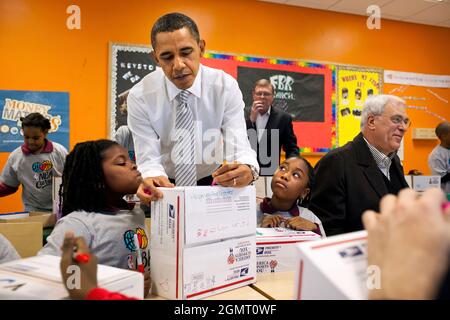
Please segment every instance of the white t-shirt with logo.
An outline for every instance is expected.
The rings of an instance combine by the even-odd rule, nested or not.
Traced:
[[[21,183],[23,190],[22,197],[25,211],[52,211],[52,179],[54,175],[61,176],[63,171],[67,151],[64,146],[52,141],[53,151],[49,153],[31,154],[25,154],[20,147],[16,148],[10,155],[0,177],[0,181],[11,187],[19,187]]]
[[[64,241],[64,236],[67,231],[72,231],[76,237],[83,237],[92,253],[96,255],[98,259],[98,263],[119,268],[137,270],[137,252],[134,241],[134,234],[137,234],[143,264],[146,271],[150,271],[150,257],[149,234],[145,224],[145,217],[144,212],[137,206],[130,210],[121,210],[115,213],[75,211],[65,216],[58,221],[53,231],[47,238],[47,244],[39,251],[38,255],[52,255],[61,256],[61,247]]]

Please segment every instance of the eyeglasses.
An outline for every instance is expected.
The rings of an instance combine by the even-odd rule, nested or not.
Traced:
[[[262,92],[255,92],[254,95],[258,97],[269,97],[274,95],[272,93]]]
[[[402,116],[396,115],[398,116],[394,116],[390,117],[391,122],[397,125],[398,125],[402,123],[405,127],[407,129],[411,126],[411,122],[409,118],[403,118]]]
[[[409,118],[403,118],[402,116],[398,115],[394,115],[389,118],[392,123],[396,125],[404,124],[402,125],[407,129],[411,126],[411,122]],[[382,117],[385,115],[379,115],[378,116]]]

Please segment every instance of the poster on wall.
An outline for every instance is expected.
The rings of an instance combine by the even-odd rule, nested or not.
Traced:
[[[353,139],[360,131],[361,115],[365,100],[368,96],[382,93],[383,81],[383,71],[380,69],[350,66],[337,66],[337,103],[338,107],[337,116],[337,128],[338,146],[342,146]]]
[[[150,54],[151,50],[151,46],[111,43],[110,46],[110,71],[109,84],[110,88],[109,93],[109,136],[112,138],[119,127],[127,124],[127,105],[126,103],[129,90],[144,77],[156,69],[156,64]]]
[[[335,103],[334,99],[335,85],[335,65],[314,63],[297,60],[288,60],[276,58],[271,58],[207,51],[201,61],[205,65],[223,70],[238,80],[245,104],[245,117],[248,118],[252,102],[252,92],[254,83],[261,78],[268,79],[273,85],[275,89],[274,106],[283,110],[292,116],[294,132],[297,138],[297,143],[302,154],[308,153],[327,152],[336,146],[335,113]]]
[[[201,61],[203,65],[223,70],[235,78],[240,86],[245,104],[245,114],[247,118],[252,102],[252,88],[257,79],[268,78],[276,89],[275,106],[287,112],[292,115],[294,131],[297,137],[298,144],[302,153],[321,152],[326,152],[336,146],[336,118],[334,95],[336,74],[334,65],[311,63],[298,60],[289,60],[274,58],[268,58],[207,51]],[[152,47],[142,45],[110,44],[110,68],[109,117],[110,121],[109,130],[110,137],[114,136],[115,131],[121,126],[126,124],[126,98],[129,90],[145,76],[156,69],[156,65],[150,54]]]
[[[23,144],[23,135],[20,118],[25,117],[30,113],[39,112],[45,117],[50,120],[51,128],[49,132],[48,138],[62,145],[69,150],[69,92],[63,92],[27,91],[0,90],[0,110],[1,114],[0,125],[0,152],[10,152]]]

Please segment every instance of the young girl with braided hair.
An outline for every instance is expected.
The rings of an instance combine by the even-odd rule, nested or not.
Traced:
[[[127,269],[138,270],[138,256],[140,251],[146,279],[146,296],[150,286],[150,262],[149,239],[145,224],[145,215],[141,209],[129,204],[123,200],[124,195],[135,193],[142,180],[141,175],[136,166],[130,159],[126,150],[116,142],[108,140],[98,140],[78,143],[67,157],[62,179],[60,194],[60,201],[62,205],[62,217],[57,223],[46,244],[39,254],[61,255],[61,249],[66,231],[72,231],[76,237],[83,237],[92,253],[96,255],[100,264]],[[136,247],[135,235],[137,236],[140,249]]]

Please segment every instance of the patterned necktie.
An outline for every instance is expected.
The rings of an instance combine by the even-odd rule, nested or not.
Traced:
[[[182,90],[179,94],[178,98],[180,103],[177,109],[176,114],[175,128],[177,137],[174,148],[176,160],[175,163],[175,182],[177,186],[196,186],[197,184],[196,166],[194,161],[195,157],[195,148],[194,125],[193,114],[187,104],[189,93],[187,90]]]

